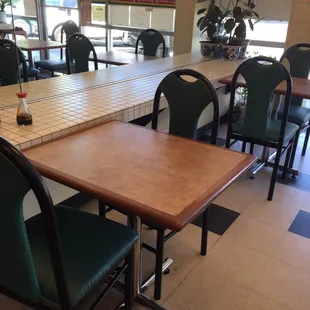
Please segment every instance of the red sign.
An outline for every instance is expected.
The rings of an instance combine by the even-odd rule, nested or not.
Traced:
[[[135,5],[154,6],[171,7],[175,7],[176,5],[176,0],[112,0],[110,1],[111,3],[120,4]]]

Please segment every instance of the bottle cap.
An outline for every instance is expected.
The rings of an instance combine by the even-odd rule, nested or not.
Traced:
[[[22,99],[20,98],[26,98],[27,94],[26,92],[18,92],[15,94],[19,97],[18,98]]]

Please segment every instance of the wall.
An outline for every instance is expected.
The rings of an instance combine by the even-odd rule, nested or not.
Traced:
[[[297,43],[306,42],[310,42],[310,17],[309,19],[310,13],[310,0],[294,0],[291,13],[288,31],[286,43],[286,48]]]
[[[192,44],[193,28],[195,9],[195,0],[177,0],[176,3],[175,31],[174,48],[174,55],[178,55],[188,53],[190,53],[192,49]]]

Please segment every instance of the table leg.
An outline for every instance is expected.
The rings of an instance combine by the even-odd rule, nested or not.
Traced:
[[[34,67],[33,59],[32,55],[32,51],[28,51],[28,57],[29,67],[32,68]]]
[[[134,278],[133,291],[133,295],[135,302],[143,305],[144,306],[154,310],[165,310],[165,309],[149,298],[141,293],[142,277],[142,253],[141,249],[142,241],[142,224],[140,218],[129,214],[128,219],[128,225],[137,231],[139,237],[134,247]]]

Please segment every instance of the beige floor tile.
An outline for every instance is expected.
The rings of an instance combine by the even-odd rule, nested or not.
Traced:
[[[270,256],[261,253],[245,246],[236,244],[236,242],[229,242],[224,239],[220,239],[200,264],[205,264],[207,269],[213,270],[224,276],[250,289],[253,289],[257,283],[262,272],[269,268],[269,264],[271,260]]]
[[[235,243],[246,246],[253,249],[268,255],[274,255],[278,248],[285,235],[285,231],[277,228],[261,221],[252,219],[244,215],[241,215],[228,230],[222,237],[225,241],[226,240],[232,244]]]
[[[303,269],[310,272],[310,240],[306,238],[300,236],[289,232],[285,232],[285,237],[282,241],[275,255],[275,259],[281,260],[290,264],[298,268]]]
[[[188,275],[201,260],[203,258],[200,254],[200,246],[201,230],[199,227],[192,225],[188,225],[185,229],[171,238],[170,240],[165,243],[165,253],[164,257],[170,257],[174,261],[170,268],[170,273],[163,276],[162,300],[165,300]],[[143,274],[148,275],[154,272],[155,262],[155,255],[147,251],[143,251]],[[156,238],[156,232],[153,230],[149,230],[145,227],[143,241],[153,246],[154,246]],[[219,236],[209,232],[208,239],[208,251],[212,247],[219,238]],[[153,294],[153,286],[151,286],[146,294],[151,297]]]
[[[310,309],[310,301],[309,297],[310,285],[310,274],[307,273],[290,265],[277,261],[273,261],[269,268],[261,277],[254,290],[259,294],[260,294],[288,307],[295,310],[306,310]]]
[[[254,219],[257,219],[287,231],[299,211],[301,206],[299,205],[287,203],[263,200],[261,201],[253,200],[243,214]]]
[[[244,310],[291,310],[291,309],[273,301],[265,297],[260,295],[253,292],[254,293],[251,293],[244,306]]]
[[[211,269],[205,271],[205,266],[199,264],[180,286],[176,289],[168,300],[177,310],[202,310],[206,309],[211,310],[236,310],[242,309],[243,304],[245,303],[251,291],[235,282],[223,277]]]
[[[306,212],[310,213],[310,198],[309,200],[305,202],[302,206],[301,210],[302,210]],[[310,172],[310,169],[309,170]]]

